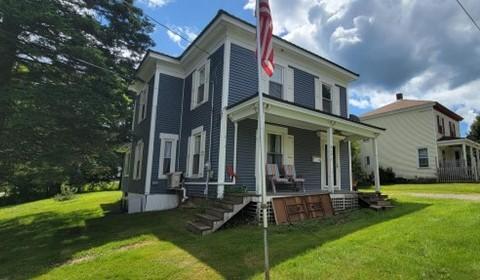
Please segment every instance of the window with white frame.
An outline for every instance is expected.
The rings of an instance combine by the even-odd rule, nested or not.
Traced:
[[[160,149],[159,174],[159,178],[165,178],[168,173],[175,172],[176,156],[176,151],[178,139],[178,135],[172,134],[160,133]]]
[[[281,66],[276,64],[275,66],[275,70],[269,81],[269,95],[274,97],[281,98],[283,99],[284,95],[284,68]]]
[[[322,97],[323,111],[330,113],[332,113],[332,90],[331,86],[323,83],[322,86]]]
[[[139,105],[138,112],[137,123],[139,123],[145,119],[147,115],[147,110],[148,90],[148,83],[142,90],[140,93],[139,100]]]
[[[129,147],[128,151],[126,151],[124,158],[123,175],[124,177],[128,177],[129,176],[130,166],[130,158],[131,154],[130,149]]]
[[[204,164],[205,156],[205,138],[206,134],[202,126],[193,130],[191,135],[188,141],[189,145],[188,146],[187,156],[188,160],[187,171],[187,176],[189,177],[198,178],[203,177]]]
[[[141,179],[142,171],[142,167],[143,155],[144,145],[143,140],[138,140],[140,141],[137,141],[135,149],[134,161],[133,178],[134,180],[138,180]]]
[[[201,66],[192,73],[192,84],[191,105],[191,109],[193,109],[208,101],[209,93],[209,80],[210,62],[208,61]]]
[[[420,168],[424,168],[429,167],[429,163],[428,150],[427,148],[419,148],[418,151],[418,165]]]

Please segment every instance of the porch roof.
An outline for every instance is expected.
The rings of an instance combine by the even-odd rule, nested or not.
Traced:
[[[437,140],[437,142],[438,146],[443,147],[450,146],[461,145],[465,144],[465,145],[474,147],[475,148],[480,149],[480,143],[478,143],[467,138],[453,137],[445,137],[445,136]]]
[[[274,123],[282,125],[286,125],[316,131],[322,131],[329,127],[335,128],[337,134],[341,134],[347,137],[354,138],[374,138],[386,130],[383,128],[353,120],[340,116],[314,109],[291,102],[264,94],[265,118],[267,123]],[[247,118],[256,119],[257,113],[258,96],[255,95],[240,101],[227,107],[227,113],[231,121],[237,122]]]

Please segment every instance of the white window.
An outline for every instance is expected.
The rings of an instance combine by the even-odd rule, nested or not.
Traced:
[[[176,150],[178,139],[178,135],[170,134],[160,133],[160,151],[159,174],[159,178],[166,178],[166,174],[170,173],[175,172],[176,154]]]
[[[273,75],[270,77],[269,84],[269,95],[275,97],[283,99],[284,97],[284,68],[281,66],[276,64],[275,67]]]
[[[330,113],[332,113],[332,87],[329,85],[323,83],[322,86],[322,99],[323,111]]]
[[[188,144],[189,142],[187,153],[188,162],[187,169],[187,177],[198,178],[203,177],[204,164],[205,156],[205,139],[206,133],[203,129],[203,125],[193,130],[191,136],[189,137]]]
[[[419,148],[418,151],[418,165],[420,168],[424,168],[429,167],[429,163],[428,150],[427,148]]]
[[[130,154],[131,156],[130,147],[126,152],[124,158],[123,175],[124,177],[128,177],[129,176],[130,166]]]
[[[148,90],[148,85],[147,83],[140,93],[139,100],[139,108],[137,120],[137,123],[139,123],[145,119],[147,115],[147,110]]]
[[[201,66],[193,72],[192,77],[192,82],[191,105],[191,110],[192,110],[199,106],[208,101],[209,93],[209,80],[210,62],[208,61],[203,65]]]
[[[141,179],[142,171],[143,152],[144,148],[144,144],[142,140],[139,140],[136,145],[135,150],[135,155],[134,160],[135,158],[134,164],[134,168],[133,173],[134,171],[133,178],[134,180],[138,180]]]

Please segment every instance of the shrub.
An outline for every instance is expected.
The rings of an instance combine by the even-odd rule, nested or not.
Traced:
[[[76,191],[77,193],[77,188],[72,187],[66,184],[62,184],[61,188],[61,192],[55,195],[54,198],[55,200],[60,201],[64,201],[69,200],[74,198]]]
[[[380,181],[382,185],[389,185],[394,184],[396,183],[396,179],[395,174],[392,169],[393,168],[384,168],[380,167],[379,169],[380,177]]]

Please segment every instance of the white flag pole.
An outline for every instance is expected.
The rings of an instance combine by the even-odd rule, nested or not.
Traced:
[[[261,190],[261,203],[263,223],[264,249],[264,273],[265,279],[270,279],[269,272],[269,267],[268,232],[267,202],[266,193],[265,163],[265,143],[264,139],[265,135],[265,119],[263,103],[263,95],[261,87],[262,75],[261,59],[260,36],[260,0],[256,0],[256,33],[257,55],[258,84],[258,126],[259,136],[258,138],[260,150],[259,160],[260,164],[258,172],[257,185]]]

